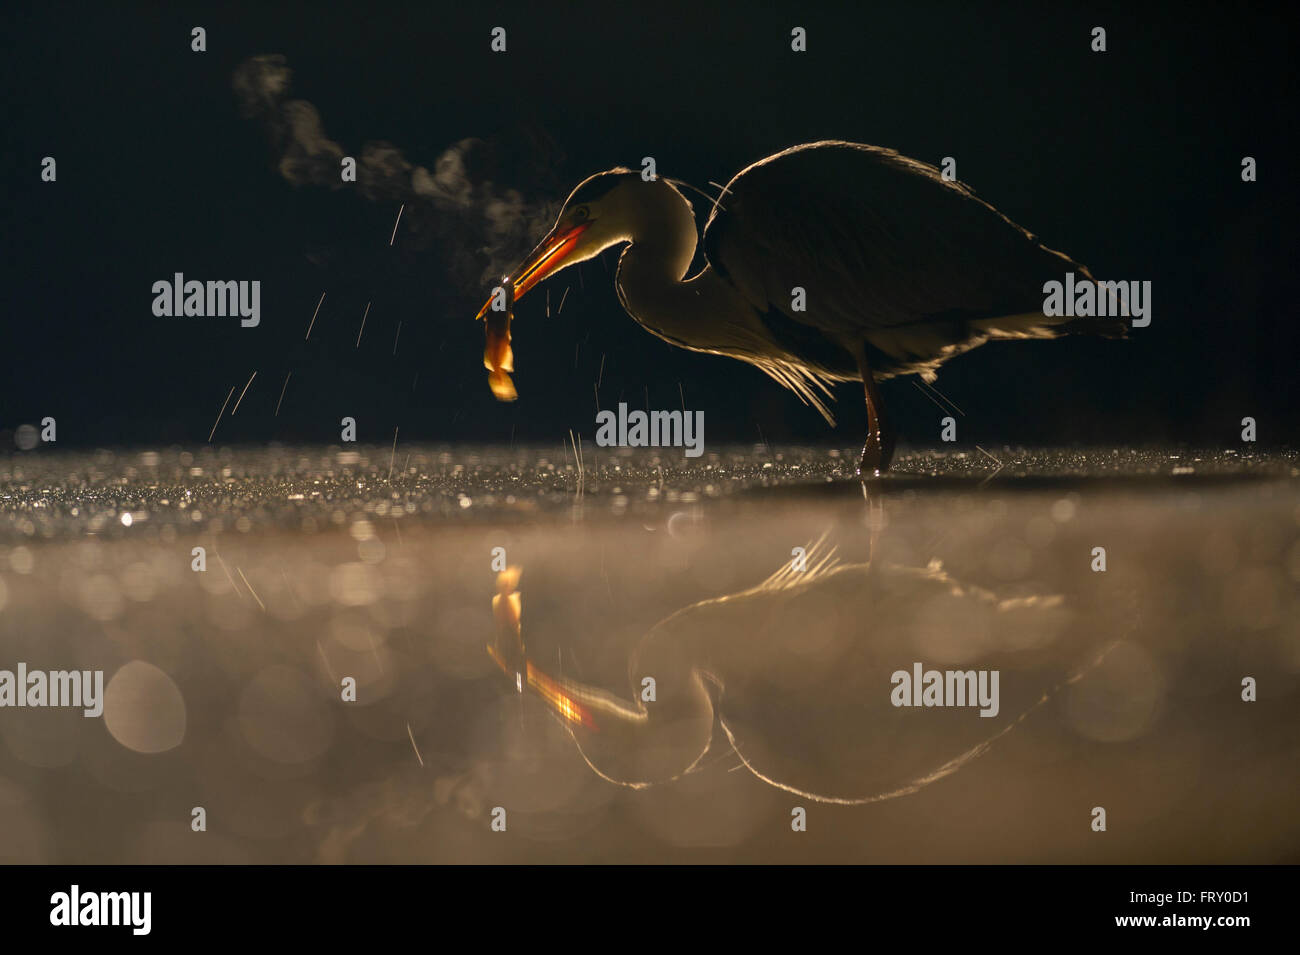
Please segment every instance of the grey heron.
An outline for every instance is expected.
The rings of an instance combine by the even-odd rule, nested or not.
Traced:
[[[895,441],[876,383],[912,372],[933,381],[938,365],[991,339],[1048,338],[1079,331],[1121,338],[1127,329],[1122,318],[1069,318],[1043,315],[1044,284],[1069,272],[1092,279],[1085,266],[1046,246],[957,181],[946,181],[937,168],[881,147],[827,140],[793,147],[754,163],[732,178],[715,203],[703,232],[704,268],[687,278],[699,241],[692,205],[672,181],[620,167],[588,177],[569,195],[552,229],[502,285],[510,299],[520,298],[540,281],[622,244],[615,285],[625,310],[650,333],[685,349],[737,358],[757,367],[816,408],[831,425],[831,384],[860,379],[865,391],[869,430],[858,472],[869,477],[887,470]],[[513,400],[508,322],[493,314],[491,298],[477,316],[488,319],[486,361],[498,399]]]

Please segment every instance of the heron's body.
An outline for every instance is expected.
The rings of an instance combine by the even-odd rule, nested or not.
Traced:
[[[1050,338],[1075,330],[1122,336],[1123,320],[1046,317],[1043,313],[1044,284],[1073,272],[1080,279],[1092,278],[1085,266],[1047,247],[958,182],[945,181],[937,169],[877,146],[831,141],[793,147],[750,166],[732,179],[716,202],[703,233],[704,268],[688,278],[699,240],[692,206],[672,184],[620,169],[590,177],[571,194],[556,226],[515,279],[518,295],[549,273],[623,243],[616,286],[628,314],[652,333],[683,348],[732,357],[754,365],[791,389],[832,421],[828,405],[832,383],[860,379],[866,388],[870,430],[863,467],[884,471],[892,448],[874,382],[909,372],[931,379],[940,364],[993,338]]]

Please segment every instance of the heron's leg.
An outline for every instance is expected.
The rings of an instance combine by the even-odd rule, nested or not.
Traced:
[[[886,419],[883,403],[873,376],[864,356],[860,353],[858,359],[859,368],[864,386],[867,411],[867,429],[866,442],[858,469],[859,477],[878,477],[888,470],[895,444],[895,436]]]

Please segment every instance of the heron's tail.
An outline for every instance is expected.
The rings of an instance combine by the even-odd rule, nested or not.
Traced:
[[[1128,330],[1128,319],[1119,316],[1101,317],[1081,317],[1066,319],[1045,316],[1040,312],[1034,312],[975,321],[971,325],[990,339],[1011,339],[1054,338],[1069,334],[1088,334],[1111,338],[1126,338]]]

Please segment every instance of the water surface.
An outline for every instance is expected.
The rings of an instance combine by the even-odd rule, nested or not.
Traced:
[[[1300,460],[1295,455],[1104,449],[912,453],[870,495],[851,477],[852,449],[739,447],[689,460],[679,454],[556,446],[550,448],[296,447],[15,454],[0,460],[0,668],[103,669],[109,689],[102,719],[63,709],[0,708],[0,856],[15,862],[831,861],[836,862],[1262,862],[1300,859],[1300,683]],[[891,674],[918,661],[927,668],[999,671],[1000,709],[893,707]],[[492,605],[501,560],[518,569],[519,628],[534,684]],[[1257,681],[1257,702],[1242,702],[1243,678]],[[207,831],[191,831],[193,808],[206,810]],[[1092,831],[1093,808],[1106,809],[1107,831]],[[340,699],[344,677],[356,680],[356,702]],[[655,679],[656,700],[640,704],[645,677]],[[794,809],[806,810],[807,831],[791,831]],[[494,808],[505,809],[506,832],[490,829]],[[193,571],[193,547],[205,548],[206,572]],[[505,673],[487,647],[505,650]]]

